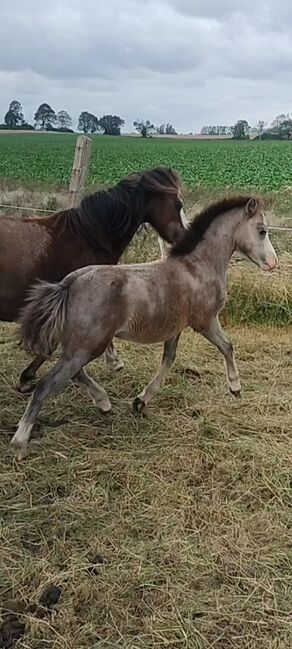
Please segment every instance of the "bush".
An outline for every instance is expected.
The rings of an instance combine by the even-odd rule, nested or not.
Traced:
[[[35,130],[33,126],[27,123],[17,126],[13,128],[10,127],[3,123],[4,124],[0,124],[0,130],[13,130],[18,131],[29,130],[33,131]]]

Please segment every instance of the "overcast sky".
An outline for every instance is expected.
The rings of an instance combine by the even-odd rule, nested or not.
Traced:
[[[278,112],[292,112],[292,0],[96,0],[51,0],[47,4],[35,0],[14,0],[1,4],[0,39],[0,122],[12,99],[21,100],[26,118],[32,120],[37,106],[45,100],[56,110],[67,109],[76,121],[81,110],[87,110],[99,116],[105,113],[120,114],[126,121],[127,130],[132,130],[132,121],[137,118],[148,118],[156,124],[171,121],[178,131],[199,131],[204,124],[231,124],[241,117],[253,124],[259,119],[271,121]]]

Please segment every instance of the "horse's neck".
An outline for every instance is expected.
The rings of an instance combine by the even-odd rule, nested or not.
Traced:
[[[135,219],[135,214],[131,214],[131,217],[129,225],[125,232],[121,235],[113,228],[112,232],[113,248],[117,253],[120,257],[123,253],[131,241],[138,229],[141,224],[141,220]]]
[[[201,264],[205,263],[213,268],[219,279],[225,281],[228,265],[235,249],[235,232],[241,218],[240,214],[230,213],[218,217],[211,225],[207,231],[203,240],[197,247],[194,252],[196,258]]]

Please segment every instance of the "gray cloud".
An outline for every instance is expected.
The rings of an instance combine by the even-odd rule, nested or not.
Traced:
[[[124,0],[121,8],[120,0],[108,0],[104,7],[94,0],[54,0],[40,11],[37,0],[15,0],[14,5],[2,7],[0,29],[0,112],[4,113],[10,100],[16,98],[22,101],[25,113],[31,120],[35,109],[40,102],[47,101],[57,110],[64,107],[76,118],[81,110],[87,109],[99,115],[105,112],[114,112],[122,115],[127,121],[128,129],[136,117],[144,117],[156,122],[172,121],[179,130],[197,130],[205,123],[231,123],[241,116],[254,123],[258,118],[272,119],[276,112],[292,111],[292,91],[290,87],[290,73],[292,62],[292,6],[288,0],[261,0],[257,3],[251,0]]]

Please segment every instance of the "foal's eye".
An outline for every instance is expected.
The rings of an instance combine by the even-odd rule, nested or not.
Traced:
[[[267,231],[265,228],[260,228],[259,232],[261,237],[264,237],[266,235]]]

